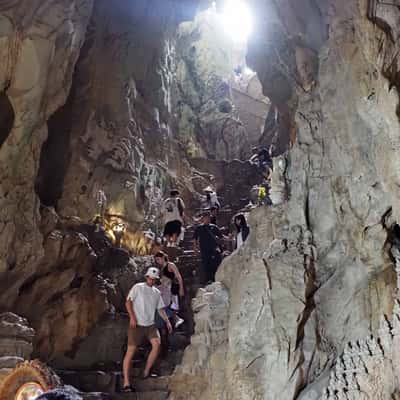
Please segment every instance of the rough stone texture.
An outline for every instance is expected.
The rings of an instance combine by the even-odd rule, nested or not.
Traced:
[[[36,354],[48,359],[70,350],[77,341],[88,334],[93,325],[108,308],[104,281],[95,275],[117,258],[110,250],[110,243],[98,243],[83,225],[98,212],[93,196],[99,188],[104,189],[108,198],[108,213],[120,215],[131,226],[126,235],[128,243],[141,243],[141,235],[135,231],[145,222],[161,225],[155,218],[164,189],[174,186],[181,169],[191,172],[188,166],[178,154],[179,146],[174,142],[171,131],[170,68],[173,52],[172,38],[179,21],[192,17],[194,1],[185,1],[183,8],[173,1],[112,2],[100,1],[83,0],[79,1],[50,0],[25,2],[9,1],[0,5],[0,53],[5,61],[0,67],[0,181],[0,238],[0,310],[15,310],[27,316],[37,331],[35,347]]]
[[[269,106],[268,102],[262,95],[262,90],[256,77],[252,79],[253,75],[242,73],[236,76],[233,70],[241,66],[245,71],[245,45],[235,44],[225,33],[218,15],[212,7],[205,11],[199,12],[194,20],[185,22],[180,25],[177,41],[177,55],[176,78],[177,92],[174,102],[178,120],[178,134],[189,156],[204,157],[221,160],[244,159],[249,156],[252,145],[258,144],[264,125]]]
[[[272,184],[273,208],[259,208],[250,215],[251,235],[244,247],[225,260],[218,274],[219,282],[199,293],[196,333],[172,384],[173,398],[251,400],[257,399],[313,400],[322,396],[332,369],[347,342],[365,339],[380,328],[380,315],[385,314],[391,322],[395,276],[386,246],[393,224],[399,221],[399,143],[398,96],[399,81],[398,44],[399,8],[373,0],[277,0],[273,2],[250,0],[255,9],[256,25],[247,56],[272,104],[262,140],[274,136],[282,159],[276,160]],[[6,61],[0,67],[0,164],[0,309],[16,308],[32,319],[33,326],[38,330],[37,351],[48,359],[72,349],[107,309],[105,288],[96,275],[97,246],[75,227],[92,218],[97,210],[92,196],[99,189],[104,189],[109,199],[108,213],[121,215],[131,225],[132,235],[154,216],[166,187],[179,183],[186,195],[205,186],[210,172],[193,176],[178,140],[172,106],[175,49],[171,33],[183,19],[179,2],[154,1],[97,1],[67,102],[66,97],[91,10],[91,1],[7,2],[1,5],[0,53]],[[224,162],[199,169],[214,170],[216,184],[229,176]],[[80,216],[66,224],[53,212],[43,209],[41,216],[35,190],[45,206],[54,206],[63,217]],[[87,351],[87,358],[98,340],[106,359],[109,355],[101,334],[103,319]],[[388,398],[371,387],[368,398]],[[396,398],[400,389],[397,382],[389,389]],[[46,136],[46,121],[50,137],[39,153]],[[121,307],[121,295],[114,301]],[[232,167],[230,179],[236,183]],[[231,194],[240,195],[240,187]]]
[[[24,289],[31,285],[45,264],[50,266],[42,234],[39,230],[40,221],[39,206],[34,187],[41,147],[46,138],[47,130],[46,122],[53,113],[64,104],[71,85],[73,71],[85,34],[92,7],[92,0],[65,1],[55,0],[46,2],[36,1],[23,2],[9,1],[0,5],[0,54],[3,61],[0,67],[1,116],[0,181],[0,237],[0,309],[5,310],[23,309],[27,311],[23,315],[33,318],[32,309],[26,309],[32,300],[40,300],[24,295]],[[53,270],[53,281],[51,273],[42,279],[49,281],[40,287],[51,290],[51,285],[60,280],[60,275]],[[52,324],[47,319],[51,308],[42,307],[43,324],[48,323],[50,332],[57,323],[51,316]],[[20,307],[22,298],[29,302]],[[38,337],[43,339],[41,329],[38,329]],[[60,325],[54,330],[63,329]]]
[[[284,180],[288,185],[288,203],[254,211],[250,217],[251,235],[244,248],[225,260],[217,277],[227,288],[230,302],[225,348],[216,350],[213,342],[207,343],[202,354],[192,358],[176,371],[177,386],[173,388],[173,398],[184,398],[186,378],[191,384],[186,393],[194,399],[319,399],[327,386],[331,368],[347,342],[365,338],[378,331],[381,314],[391,315],[396,281],[391,259],[387,251],[388,228],[398,219],[398,150],[399,144],[397,47],[391,40],[391,34],[397,35],[398,8],[377,4],[377,19],[386,21],[386,34],[367,19],[369,4],[366,0],[313,2],[283,0],[272,3],[253,0],[258,24],[251,43],[248,60],[258,73],[264,89],[278,113],[280,152],[292,146],[286,157],[287,167],[282,175],[275,176],[277,198],[284,198]],[[367,390],[359,397],[331,397],[336,398],[391,398],[399,391],[397,382],[385,392],[378,382],[375,387],[366,382]],[[208,383],[206,394],[194,389],[196,380],[193,363],[202,371],[198,381]],[[213,357],[225,359],[217,369],[222,378],[214,379]],[[197,336],[205,332],[203,325],[199,323]],[[185,351],[189,355],[196,343]],[[381,374],[372,373],[373,380]],[[379,371],[379,363],[372,367]]]
[[[180,8],[176,2],[159,0],[130,2],[119,0],[112,3],[105,0],[96,2],[87,37],[74,77],[74,86],[70,96],[70,107],[64,111],[64,118],[72,117],[73,123],[65,134],[69,136],[68,142],[70,158],[64,168],[64,183],[57,204],[59,212],[65,215],[78,215],[86,220],[93,218],[97,211],[94,196],[99,189],[104,190],[108,199],[107,214],[121,216],[133,233],[158,215],[159,206],[165,191],[177,183],[176,178],[189,168],[179,153],[179,147],[174,141],[171,128],[172,118],[171,102],[172,68],[174,61],[174,51],[173,34],[182,17]],[[56,142],[48,151],[57,151]]]
[[[57,368],[68,369],[85,369],[102,365],[113,365],[121,361],[127,337],[126,332],[128,324],[128,316],[126,313],[125,303],[126,297],[131,287],[136,283],[143,281],[143,277],[148,267],[153,265],[153,256],[130,258],[126,266],[112,266],[102,273],[107,282],[107,296],[112,306],[109,312],[105,313],[101,319],[85,338],[75,345],[74,349],[63,356],[59,356],[52,361],[52,365]]]
[[[0,381],[13,368],[19,363],[30,358],[33,348],[32,344],[35,333],[33,329],[28,324],[27,320],[12,313],[2,313],[0,316]]]

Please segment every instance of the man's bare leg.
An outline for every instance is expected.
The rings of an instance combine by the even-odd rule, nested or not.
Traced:
[[[123,369],[124,383],[123,387],[126,387],[130,386],[130,373],[132,361],[136,351],[136,346],[132,345],[128,345],[126,353],[123,362]]]
[[[159,354],[161,343],[160,338],[152,338],[154,339],[150,339],[150,341],[152,348],[148,356],[146,364],[144,371],[144,377],[148,377],[153,366]]]

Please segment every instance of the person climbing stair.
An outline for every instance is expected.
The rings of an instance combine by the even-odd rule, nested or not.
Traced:
[[[131,364],[137,348],[145,338],[151,342],[151,350],[148,356],[143,375],[143,379],[149,377],[151,370],[158,356],[160,348],[160,335],[155,325],[155,316],[156,310],[164,321],[169,332],[172,332],[172,326],[165,312],[165,305],[162,299],[160,291],[155,287],[155,283],[160,277],[159,270],[151,266],[146,273],[145,278],[145,282],[139,283],[132,287],[127,297],[126,306],[129,315],[128,340],[127,350],[123,362],[123,376],[124,380],[122,392],[133,392],[135,388],[131,385],[130,376]]]
[[[219,228],[215,225],[211,224],[211,216],[210,211],[204,211],[202,214],[202,224],[197,227],[194,233],[194,251],[200,251],[202,262],[201,274],[203,283],[207,284],[215,281],[215,274],[222,260],[222,251],[220,243],[220,240],[222,240],[223,236]]]
[[[165,200],[162,209],[162,215],[164,219],[165,225],[164,232],[164,236],[166,243],[168,247],[175,247],[178,243],[178,239],[180,236],[182,231],[184,220],[184,215],[185,205],[183,201],[179,196],[179,191],[175,189],[170,191],[170,196]]]
[[[154,259],[157,266],[161,270],[160,284],[157,288],[160,290],[163,301],[166,306],[165,309],[166,314],[173,322],[175,328],[177,328],[185,321],[179,317],[177,311],[179,311],[179,300],[177,305],[173,300],[173,296],[179,296],[182,300],[184,296],[184,286],[182,277],[177,267],[174,263],[170,262],[166,253],[160,251],[154,255]],[[161,334],[162,353],[165,353],[168,348],[168,331],[164,320],[157,314],[156,317],[156,325]],[[172,307],[173,303],[177,306]]]

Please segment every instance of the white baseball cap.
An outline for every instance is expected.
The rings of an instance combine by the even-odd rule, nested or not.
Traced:
[[[148,277],[154,279],[160,279],[160,273],[159,269],[158,269],[154,267],[149,267],[147,271],[145,277]]]

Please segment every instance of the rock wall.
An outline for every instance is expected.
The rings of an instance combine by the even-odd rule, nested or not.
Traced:
[[[120,215],[134,230],[141,226],[157,209],[164,193],[176,180],[170,170],[180,177],[187,167],[179,154],[179,147],[175,142],[172,127],[173,119],[171,105],[172,68],[174,61],[174,47],[173,38],[176,27],[182,17],[180,13],[181,9],[173,2],[151,1],[128,2],[121,0],[112,4],[108,1],[96,2],[87,37],[77,67],[68,107],[61,112],[65,115],[53,126],[57,131],[65,118],[72,117],[73,123],[65,134],[69,136],[67,151],[69,155],[64,171],[62,190],[56,201],[59,212],[65,215],[76,215],[89,220],[97,213],[95,195],[98,190],[104,190],[108,199],[107,210],[110,215]],[[49,143],[48,152],[54,154],[61,150],[58,142]],[[51,170],[52,166],[43,156],[43,171]],[[47,186],[45,174],[43,186]]]
[[[82,338],[87,336],[94,325],[109,308],[104,282],[96,269],[104,260],[102,247],[98,248],[84,225],[99,212],[93,195],[100,189],[104,190],[108,199],[108,215],[122,217],[128,227],[127,235],[137,242],[135,232],[158,213],[159,202],[167,189],[178,184],[189,198],[190,186],[182,177],[191,169],[180,154],[172,129],[171,97],[173,52],[173,40],[177,25],[184,19],[192,18],[195,2],[186,1],[179,6],[175,1],[108,2],[50,0],[26,2],[10,1],[0,5],[0,53],[5,61],[0,67],[0,205],[0,238],[0,310],[12,310],[28,318],[35,330],[35,354],[46,360],[69,351]]]
[[[186,392],[194,399],[319,399],[327,386],[331,368],[347,342],[365,338],[379,329],[379,320],[382,313],[391,316],[396,279],[391,258],[387,251],[388,231],[397,218],[399,208],[397,148],[399,144],[397,48],[391,37],[397,38],[398,8],[375,3],[375,14],[371,16],[371,3],[364,0],[311,2],[283,0],[271,3],[253,0],[257,18],[257,27],[250,44],[248,62],[258,73],[265,92],[277,110],[281,150],[292,148],[286,156],[287,168],[284,176],[288,187],[288,203],[270,208],[258,209],[250,216],[251,234],[246,246],[224,261],[218,275],[230,296],[219,301],[228,308],[228,316],[218,308],[198,317],[196,337],[205,335],[209,339],[194,343],[186,351],[184,364],[176,372],[176,384],[173,388],[173,399],[184,398]],[[372,386],[363,398],[392,398]],[[227,320],[221,328],[223,338],[213,339],[214,332],[220,331],[216,319]],[[196,378],[208,384],[207,391],[196,390]],[[182,383],[186,379],[193,383],[186,391]],[[210,288],[212,299],[216,289]],[[392,390],[398,390],[397,380]]]
[[[35,333],[33,329],[29,327],[26,320],[12,313],[2,313],[0,316],[0,381],[19,363],[30,358],[33,348],[32,342]]]
[[[174,98],[174,107],[178,121],[177,130],[180,139],[184,145],[189,156],[202,157],[219,160],[246,159],[251,153],[251,147],[258,144],[269,108],[269,102],[262,94],[262,90],[255,74],[245,73],[245,44],[237,44],[225,33],[221,21],[221,17],[210,4],[208,9],[197,13],[195,20],[184,22],[180,25],[177,38],[176,91]]]
[[[40,230],[41,218],[39,211],[40,204],[35,192],[35,179],[39,164],[41,147],[47,136],[47,121],[52,114],[65,103],[71,84],[74,67],[84,40],[86,29],[92,10],[92,1],[37,1],[23,2],[13,1],[3,2],[0,6],[0,53],[3,61],[0,67],[1,118],[0,175],[0,233],[0,310],[18,310],[23,297],[27,303],[21,304],[24,310],[36,300],[42,308],[41,319],[51,332],[56,321],[45,312],[61,311],[54,303],[40,304],[39,298],[24,296],[39,277],[49,280],[52,272],[59,279],[62,275],[51,269],[59,260],[46,260],[47,245]],[[75,329],[66,340],[70,346],[78,333]],[[27,317],[34,317],[31,309],[23,314]],[[58,313],[58,319],[64,322],[63,313]],[[70,281],[66,280],[62,283],[68,287]],[[51,340],[45,346],[52,347]],[[48,332],[47,339],[51,338],[52,334]]]

